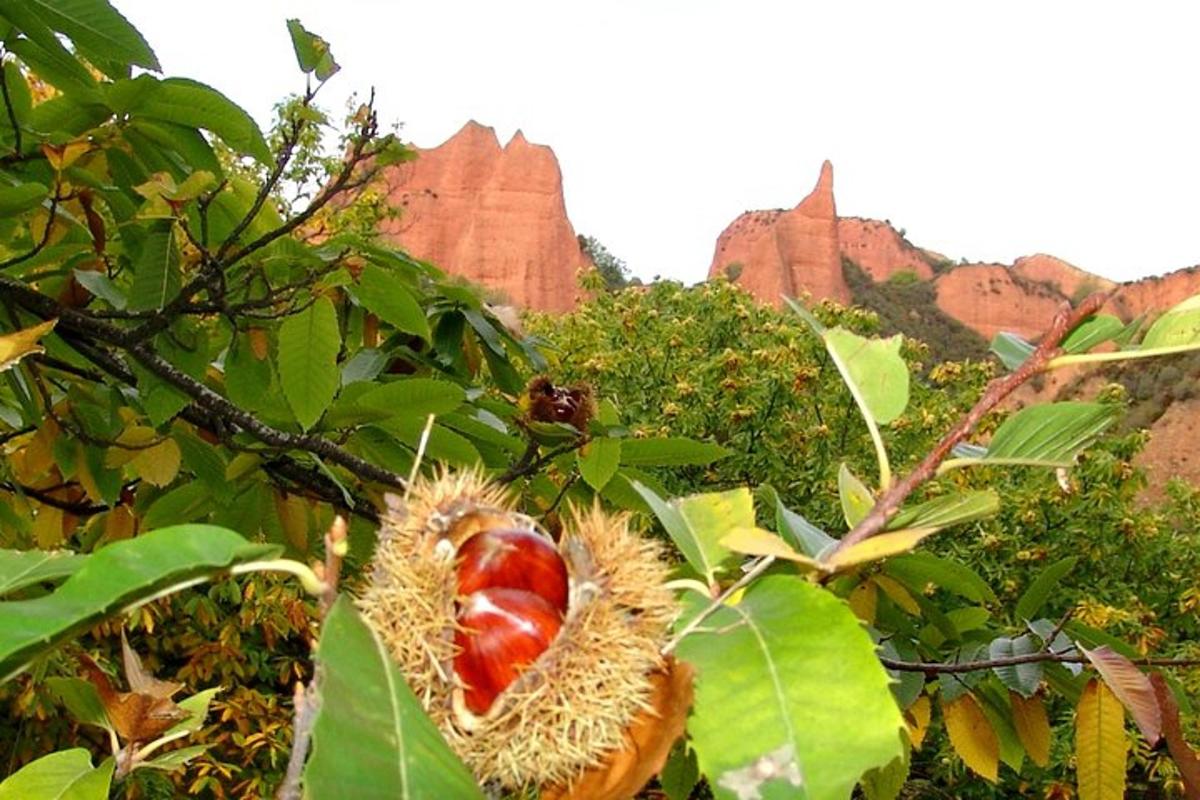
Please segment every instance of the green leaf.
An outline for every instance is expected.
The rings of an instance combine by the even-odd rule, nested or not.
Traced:
[[[113,729],[105,711],[103,703],[95,686],[87,680],[79,678],[51,677],[46,680],[46,686],[64,705],[73,717],[79,722],[112,731]]]
[[[312,751],[304,773],[305,795],[312,798],[353,797],[357,800],[384,800],[436,798],[484,798],[468,771],[451,751],[410,690],[383,642],[362,620],[347,597],[340,596],[324,621],[317,656],[317,688],[322,701],[313,727]]]
[[[320,297],[306,309],[286,319],[279,328],[277,369],[283,392],[298,422],[306,430],[315,425],[337,393],[340,377],[336,361],[341,342],[336,311],[328,298]]]
[[[1170,347],[1193,344],[1200,341],[1200,294],[1190,297],[1168,310],[1153,323],[1143,338],[1140,347],[1144,350],[1163,347]]]
[[[28,764],[0,783],[0,800],[107,800],[115,762],[111,758],[106,760],[97,768],[92,767],[90,753],[81,747],[53,753]]]
[[[748,489],[742,488],[720,493],[701,494],[665,502],[652,490],[636,481],[631,481],[632,486],[651,508],[689,564],[711,584],[731,552],[720,544],[721,539],[736,528],[755,528],[753,501]]]
[[[49,189],[40,183],[32,182],[27,182],[12,186],[0,187],[0,218],[13,217],[40,206],[49,194]]]
[[[931,583],[974,602],[998,602],[991,588],[975,571],[959,563],[928,552],[915,552],[894,557],[883,565],[883,572],[900,581],[908,588],[918,594],[923,594],[925,585]]]
[[[1005,686],[1027,698],[1035,694],[1041,682],[1043,672],[1041,663],[1027,663],[994,667],[993,670]],[[1038,652],[1040,645],[1030,634],[1023,634],[1015,638],[998,637],[989,644],[989,658],[997,659],[1028,655]]]
[[[999,511],[999,495],[991,489],[981,491],[968,491],[936,498],[918,505],[901,509],[897,515],[888,522],[888,529],[895,529],[915,527],[937,527],[942,528],[992,516]]]
[[[1029,406],[1010,416],[995,433],[984,453],[974,457],[952,459],[943,463],[944,467],[964,466],[970,464],[1014,464],[1038,466],[1071,467],[1076,457],[1115,421],[1120,411],[1115,407],[1098,403],[1067,401]]]
[[[315,73],[318,80],[325,81],[340,69],[339,65],[334,61],[328,44],[323,38],[312,33],[305,29],[298,19],[288,19],[287,25],[299,66],[303,73]]]
[[[841,328],[830,328],[824,334],[826,346],[861,410],[878,424],[887,424],[901,415],[907,406],[909,395],[909,372],[900,352],[903,337],[898,335],[885,339],[868,339]]]
[[[461,435],[439,424],[435,424],[430,430],[426,448],[426,459],[435,462],[439,461],[462,466],[470,466],[482,461],[478,451],[470,441]],[[388,419],[372,427],[383,430],[415,451],[424,432],[427,419],[406,416]]]
[[[900,734],[902,754],[883,767],[878,767],[865,773],[860,781],[860,787],[866,800],[896,800],[907,781],[911,766],[911,746],[907,734]]]
[[[104,272],[89,270],[74,269],[73,274],[78,283],[94,295],[108,303],[115,309],[122,310],[127,307],[128,301],[126,296]]]
[[[40,78],[66,94],[79,99],[89,99],[96,96],[96,91],[99,86],[94,77],[80,61],[53,38],[51,33],[52,40],[39,39],[36,43],[33,39],[20,39],[7,42],[6,46],[19,56],[22,62]],[[10,93],[13,86],[10,82]]]
[[[178,702],[178,706],[188,713],[188,717],[166,731],[158,741],[163,742],[174,740],[201,729],[207,716],[213,698],[221,691],[220,687],[213,687],[196,693]]]
[[[812,800],[845,800],[864,771],[886,765],[901,754],[901,715],[888,687],[889,678],[877,659],[873,642],[842,600],[796,576],[768,576],[751,585],[738,605],[721,607],[700,630],[683,639],[677,653],[696,668],[695,699],[688,730],[701,767],[718,799],[806,797]]]
[[[1067,353],[1079,353],[1086,352],[1102,343],[1112,340],[1122,332],[1125,326],[1116,316],[1102,315],[1089,316],[1072,330],[1063,341],[1061,345],[1062,350]]]
[[[849,528],[853,528],[867,515],[875,504],[875,499],[871,492],[849,469],[844,462],[839,465],[838,480],[838,490],[843,514]]]
[[[1034,352],[1035,346],[1021,337],[1009,332],[1000,332],[993,339],[990,346],[991,352],[997,356],[1008,370],[1015,371]]]
[[[581,478],[596,491],[600,491],[615,474],[620,462],[622,443],[620,439],[602,437],[593,439],[577,452],[577,461]]]
[[[775,490],[769,486],[762,487],[774,501],[777,533],[796,549],[808,556],[818,558],[829,548],[837,544],[837,540],[821,529],[813,525],[802,515],[785,507]]]
[[[0,550],[0,598],[29,586],[47,582],[56,582],[73,574],[80,569],[87,557],[65,551],[17,550]]]
[[[208,749],[208,745],[196,745],[173,750],[155,758],[139,763],[138,768],[158,769],[164,771],[172,771],[180,769],[191,761],[205,753]]]
[[[175,238],[174,222],[168,220],[159,220],[151,224],[149,232],[143,241],[140,254],[137,260],[128,303],[129,309],[133,311],[157,310],[163,308],[178,295],[182,285],[179,251]]]
[[[406,378],[384,384],[361,395],[358,400],[359,404],[369,409],[389,412],[389,415],[401,415],[419,420],[422,427],[428,414],[442,415],[454,411],[465,401],[465,391],[456,384],[429,378]]]
[[[1050,565],[1038,575],[1017,601],[1014,611],[1017,619],[1029,621],[1035,619],[1052,593],[1060,587],[1062,579],[1073,569],[1078,561],[1077,557],[1071,556],[1062,559]]]
[[[118,61],[124,65],[135,65],[159,72],[161,68],[155,55],[141,34],[106,0],[5,0],[0,5],[0,13],[11,19],[10,10],[22,7],[21,19],[26,14],[32,15],[49,27],[69,37],[89,60]]]
[[[688,800],[700,778],[696,754],[683,740],[676,743],[663,768],[659,777],[661,787],[668,800]]]
[[[361,304],[384,321],[401,331],[419,336],[428,343],[433,338],[424,311],[413,296],[406,283],[393,273],[374,264],[367,264],[362,272],[354,292]]]
[[[621,452],[621,464],[631,466],[703,466],[731,455],[731,451],[719,445],[681,437],[665,437],[663,438],[627,439],[623,442]]]
[[[270,557],[278,553],[276,547],[249,543],[233,531],[206,525],[177,525],[111,544],[88,556],[84,565],[51,594],[28,600],[0,602],[0,684],[21,671],[32,658],[55,647],[112,614],[136,606],[179,584],[214,578],[235,564]]]
[[[269,165],[272,159],[270,151],[258,126],[246,112],[219,92],[203,83],[183,78],[169,78],[159,82],[153,91],[147,93],[132,111],[137,115],[187,126],[202,128],[217,135],[236,151],[250,155],[260,162]]]

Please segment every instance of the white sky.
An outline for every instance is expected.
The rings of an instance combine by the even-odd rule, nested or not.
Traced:
[[[342,70],[323,91],[322,104],[340,114],[346,95],[375,86],[382,120],[403,122],[405,138],[424,148],[437,145],[471,118],[496,128],[502,143],[519,127],[531,141],[553,146],[563,169],[568,213],[577,231],[595,236],[644,279],[658,274],[691,282],[704,279],[718,233],[743,210],[793,206],[812,188],[823,158],[833,160],[839,214],[889,219],[916,243],[958,259],[1008,262],[1021,255],[1045,251],[1114,280],[1157,274],[1200,262],[1200,64],[1195,57],[1200,5],[1192,3],[1023,2],[812,2],[620,0],[491,1],[277,0],[112,0],[154,46],[166,72],[208,81],[266,124],[274,100],[303,86],[283,21],[293,16],[329,41]]]

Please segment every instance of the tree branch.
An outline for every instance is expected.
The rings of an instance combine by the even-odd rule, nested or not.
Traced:
[[[1049,662],[1083,664],[1091,663],[1085,656],[1072,652],[1042,652],[966,662],[912,662],[880,656],[879,661],[888,669],[907,672],[921,672],[929,676],[935,676],[939,674],[956,674],[994,669],[994,668],[1024,664]],[[1200,666],[1200,658],[1171,658],[1152,657],[1129,660],[1136,665],[1150,667],[1191,667]]]
[[[978,401],[908,475],[882,494],[869,513],[839,542],[833,553],[841,552],[883,531],[889,520],[899,509],[905,499],[922,484],[933,478],[940,463],[949,456],[954,446],[963,441],[984,417],[1020,386],[1045,367],[1046,363],[1060,352],[1060,345],[1065,336],[1083,320],[1098,311],[1108,297],[1105,293],[1089,295],[1075,310],[1065,303],[1054,318],[1049,328],[1032,354],[1013,373],[991,380]]]

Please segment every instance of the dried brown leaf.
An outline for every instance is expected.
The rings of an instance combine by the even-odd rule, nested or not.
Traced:
[[[610,755],[604,762],[586,771],[570,785],[544,788],[540,794],[541,800],[629,800],[663,767],[674,743],[683,733],[692,702],[693,670],[687,663],[670,660],[663,671],[652,675],[653,690],[650,701],[655,713],[643,712],[634,719],[626,733],[627,747]]]
[[[1185,787],[1186,797],[1190,800],[1200,800],[1200,759],[1183,736],[1178,705],[1173,694],[1164,677],[1158,673],[1150,674],[1150,681],[1161,711],[1162,723],[1162,731],[1170,753],[1178,768]]]

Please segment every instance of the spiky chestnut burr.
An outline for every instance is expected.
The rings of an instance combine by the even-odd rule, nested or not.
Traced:
[[[482,782],[512,789],[538,785],[555,798],[608,798],[590,788],[596,780],[606,785],[613,769],[619,769],[626,783],[644,781],[659,768],[672,741],[679,736],[690,699],[690,679],[659,653],[677,610],[659,545],[630,531],[627,516],[606,514],[597,509],[571,511],[556,549],[565,564],[568,581],[567,611],[558,632],[544,652],[518,674],[482,714],[472,710],[465,684],[453,666],[463,649],[454,643],[461,626],[456,620],[464,599],[457,587],[458,553],[464,542],[482,531],[519,530],[549,540],[534,521],[516,512],[508,494],[469,471],[416,482],[406,501],[392,500],[382,527],[371,579],[358,605],[390,649],[418,697],[449,743]]]

